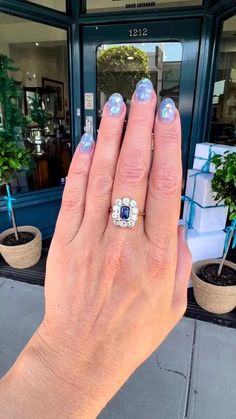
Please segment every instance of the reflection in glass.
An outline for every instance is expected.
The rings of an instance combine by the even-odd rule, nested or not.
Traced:
[[[129,111],[131,98],[137,83],[140,79],[145,77],[150,78],[156,91],[159,105],[162,99],[166,97],[171,97],[175,102],[177,107],[179,100],[179,92],[182,58],[182,44],[175,42],[168,42],[164,43],[137,43],[101,45],[97,51],[97,102],[98,116],[97,120],[99,125],[103,106],[111,94],[115,92],[121,93]]]
[[[59,11],[65,12],[66,10],[66,0],[29,0],[25,0],[25,1],[38,4],[42,6],[44,6],[50,8],[55,9]]]
[[[19,142],[21,146],[31,150],[34,163],[30,171],[26,170],[10,182],[12,193],[27,192],[39,189],[57,186],[63,183],[68,171],[71,157],[70,117],[69,108],[68,68],[67,31],[5,14],[0,14],[0,57],[11,59],[18,71],[9,72],[9,76],[13,77],[13,83],[23,91],[17,102],[18,109],[24,116],[22,124],[13,128],[17,134],[13,140]],[[0,137],[6,130],[6,119],[4,113],[4,99],[0,105]]]
[[[223,30],[220,45],[220,50],[215,85],[214,84],[213,101],[212,116],[210,136],[210,141],[214,143],[219,143],[232,145],[236,145],[236,16],[226,20],[223,26]]]

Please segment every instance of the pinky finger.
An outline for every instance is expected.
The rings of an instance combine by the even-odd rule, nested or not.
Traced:
[[[192,265],[192,258],[186,242],[185,235],[185,231],[184,227],[179,227],[178,232],[178,253],[176,273],[174,290],[172,302],[172,305],[175,315],[180,318],[186,310],[187,306],[187,292],[190,276]]]
[[[85,205],[87,187],[90,169],[94,150],[95,142],[90,134],[85,133],[82,137],[73,157],[70,167],[63,195],[61,207],[56,226],[55,237],[63,244],[69,244],[75,237],[80,227],[83,218]]]

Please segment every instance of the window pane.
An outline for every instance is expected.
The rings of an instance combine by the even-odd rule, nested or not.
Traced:
[[[39,4],[39,5],[54,9],[58,10],[59,11],[66,12],[66,0],[29,0],[29,2]]]
[[[0,13],[0,62],[7,68],[10,58],[18,71],[7,71],[0,83],[0,137],[8,137],[13,140],[21,147],[30,151],[32,157],[30,167],[18,174],[16,178],[10,180],[13,193],[23,193],[39,189],[62,185],[67,174],[71,158],[71,149],[68,76],[68,62],[67,31],[16,17]],[[15,116],[11,120],[12,106],[15,106]],[[14,96],[13,87],[19,97]],[[12,83],[8,83],[12,76]]]
[[[177,107],[179,102],[179,91],[181,74],[182,54],[182,44],[177,42],[167,42],[163,43],[132,43],[109,45],[104,44],[99,47],[97,53],[97,107],[98,111],[97,120],[97,129],[100,122],[103,107],[106,101],[112,93],[117,92],[122,94],[129,112],[131,98],[137,82],[142,78],[146,77],[151,79],[158,98],[158,106],[164,97],[171,97],[175,102]],[[117,63],[114,67],[114,61]]]
[[[236,16],[226,20],[224,24],[221,41],[217,72],[213,96],[213,106],[210,137],[210,141],[216,143],[220,143],[232,145],[236,145]]]
[[[133,10],[148,9],[155,9],[173,7],[182,7],[191,6],[202,5],[202,0],[164,0],[150,1],[142,2],[144,1],[122,0],[100,0],[99,2],[96,0],[87,0],[86,7],[88,13],[99,12],[119,11],[124,10],[128,11]]]

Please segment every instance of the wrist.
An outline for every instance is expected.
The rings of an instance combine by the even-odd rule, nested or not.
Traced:
[[[41,419],[66,418],[94,419],[100,412],[104,406],[103,402],[97,398],[90,386],[89,374],[85,374],[85,367],[78,362],[75,369],[69,361],[67,356],[63,357],[63,354],[55,349],[56,343],[52,351],[38,331],[37,331],[6,376],[0,382],[0,411],[4,412],[3,417],[6,419],[32,419],[32,412]]]

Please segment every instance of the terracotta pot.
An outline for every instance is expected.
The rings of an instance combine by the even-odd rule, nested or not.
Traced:
[[[11,234],[14,233],[14,229],[10,229],[6,230],[0,234],[0,252],[5,260],[11,267],[21,269],[28,268],[36,264],[39,260],[41,256],[42,246],[42,236],[40,231],[36,227],[30,226],[22,226],[17,228],[19,232],[27,232],[31,233],[35,236],[33,240],[25,244],[20,245],[16,246],[8,246],[1,244],[4,239]]]
[[[193,284],[194,294],[196,300],[200,307],[201,307],[207,311],[216,314],[224,314],[229,312],[233,310],[236,306],[236,286],[220,286],[207,283],[200,279],[198,275],[202,267],[211,264],[220,264],[221,260],[217,259],[210,259],[194,263],[192,268],[191,279]],[[224,265],[230,267],[236,271],[236,264],[232,263],[226,260]]]

